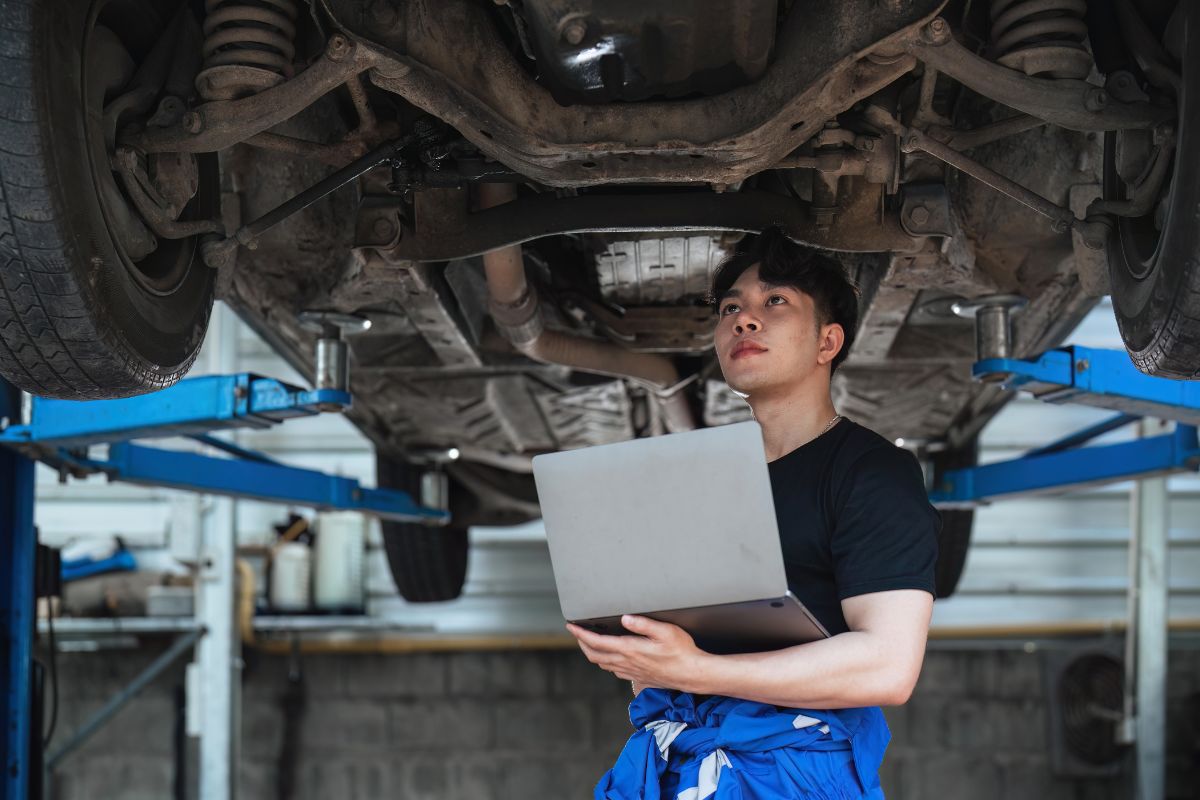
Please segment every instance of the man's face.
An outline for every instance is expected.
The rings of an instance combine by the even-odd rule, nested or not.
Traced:
[[[718,303],[718,318],[714,342],[719,362],[728,385],[735,390],[747,395],[804,383],[817,370],[827,371],[827,366],[841,345],[841,327],[836,325],[818,326],[814,303],[810,296],[790,286],[775,286],[760,282],[758,264],[742,273],[726,295]]]

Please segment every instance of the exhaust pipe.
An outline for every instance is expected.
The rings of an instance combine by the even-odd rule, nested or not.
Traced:
[[[529,358],[543,363],[561,365],[585,372],[632,380],[648,388],[661,409],[668,432],[692,431],[696,426],[681,387],[667,395],[663,392],[679,384],[679,374],[669,359],[661,355],[631,352],[611,343],[597,341],[544,328],[537,292],[526,280],[520,245],[513,245],[483,254],[483,261],[489,296],[489,310],[499,330],[514,347]],[[515,186],[485,183],[481,188],[481,200],[486,208],[515,197]]]

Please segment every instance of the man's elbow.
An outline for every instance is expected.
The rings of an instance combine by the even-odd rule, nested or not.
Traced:
[[[887,706],[900,706],[906,704],[912,696],[914,685],[906,684],[895,688],[890,692],[881,704]]]
[[[891,706],[898,706],[906,704],[914,692],[919,674],[911,674],[907,671],[894,671],[884,686],[884,696],[880,705]]]

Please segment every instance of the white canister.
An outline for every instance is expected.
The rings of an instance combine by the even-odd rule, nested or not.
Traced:
[[[362,514],[355,512],[332,512],[319,514],[316,521],[314,599],[317,608],[326,611],[360,611],[364,605],[364,556],[366,532],[366,520]]]
[[[305,543],[288,542],[278,546],[271,561],[270,602],[275,611],[298,612],[309,610],[311,603],[311,591],[312,551]]]

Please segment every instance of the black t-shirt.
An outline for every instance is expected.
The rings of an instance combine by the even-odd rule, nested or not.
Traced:
[[[929,504],[921,470],[914,456],[870,430],[844,418],[829,431],[768,464],[789,589],[833,635],[849,631],[839,601],[854,596],[887,590],[920,589],[936,595],[934,577],[941,515]]]

